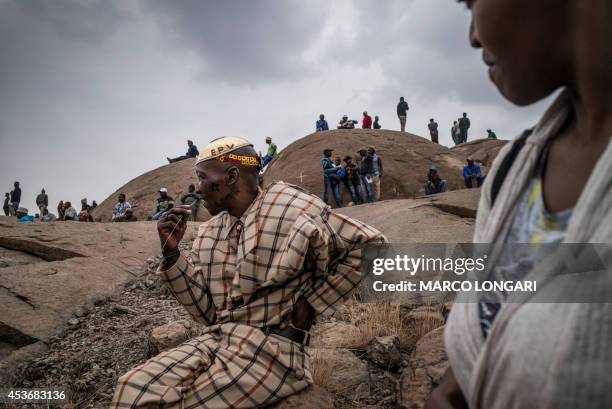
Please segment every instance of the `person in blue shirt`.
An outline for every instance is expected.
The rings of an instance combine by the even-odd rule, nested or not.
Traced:
[[[476,165],[472,158],[467,158],[468,165],[463,168],[463,174],[465,185],[468,188],[480,187],[485,178],[481,175],[481,171],[480,166]]]
[[[317,132],[324,131],[328,131],[329,129],[327,121],[326,122],[324,114],[320,114],[319,118],[320,119],[316,121],[316,130]]]
[[[190,158],[194,158],[198,156],[199,152],[197,148],[191,140],[187,141],[188,146],[188,150],[185,155],[174,158],[171,158],[167,157],[168,163],[172,163]]]
[[[16,212],[17,221],[20,222],[33,222],[35,217],[28,215],[28,209],[27,209],[23,207],[19,207]]]
[[[333,193],[337,207],[343,207],[342,198],[336,187],[337,183],[342,183],[338,174],[339,167],[335,166],[332,156],[333,149],[327,149],[323,150],[324,157],[320,160],[323,168],[324,188],[323,200],[327,204],[329,204],[329,196],[330,192]]]

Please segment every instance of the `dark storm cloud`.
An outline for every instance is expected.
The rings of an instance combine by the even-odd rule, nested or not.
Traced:
[[[187,48],[199,55],[204,69],[203,74],[204,80],[220,80],[227,82],[254,85],[259,85],[261,81],[278,81],[301,78],[308,69],[302,58],[302,52],[312,43],[323,26],[330,2],[321,0],[260,0],[254,1],[232,0],[189,0],[177,2],[158,0],[145,3],[156,16],[169,39],[175,46]]]

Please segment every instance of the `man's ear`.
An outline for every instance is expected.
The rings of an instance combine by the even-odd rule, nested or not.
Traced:
[[[236,184],[238,180],[240,175],[240,171],[239,170],[236,166],[231,166],[227,171],[227,181],[228,185],[232,185]]]

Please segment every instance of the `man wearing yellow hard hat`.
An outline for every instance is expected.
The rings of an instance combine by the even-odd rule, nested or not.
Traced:
[[[177,206],[161,215],[158,226],[164,260],[157,271],[194,319],[208,326],[204,334],[161,354],[119,378],[113,401],[113,408],[157,406],[168,408],[197,407],[214,408],[248,408],[266,406],[308,387],[312,382],[309,359],[304,349],[309,340],[309,330],[316,315],[335,307],[347,298],[361,281],[361,250],[367,244],[387,241],[380,232],[363,223],[335,213],[319,198],[285,182],[273,182],[263,190],[258,189],[258,175],[261,168],[260,158],[249,141],[236,137],[224,137],[212,141],[197,158],[195,169],[199,181],[198,189],[206,208],[213,217],[200,226],[190,254],[181,254],[178,245],[185,232],[190,211],[188,206]]]

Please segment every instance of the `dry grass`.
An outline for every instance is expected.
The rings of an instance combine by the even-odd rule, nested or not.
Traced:
[[[323,355],[318,349],[314,349],[311,354],[310,360],[311,366],[311,371],[313,379],[313,383],[317,385],[321,386],[325,388],[329,385],[330,380],[335,370],[335,362],[328,359],[324,359]]]
[[[400,349],[405,352],[410,352],[414,347],[417,341],[429,332],[443,324],[440,318],[443,309],[443,305],[431,305],[426,307],[429,312],[417,315],[419,319],[413,320],[405,319],[407,312],[397,305],[383,304],[369,304],[351,303],[345,307],[337,318],[355,325],[360,331],[360,336],[350,341],[348,348],[361,350],[365,348],[369,341],[376,337],[398,335],[400,342]]]

